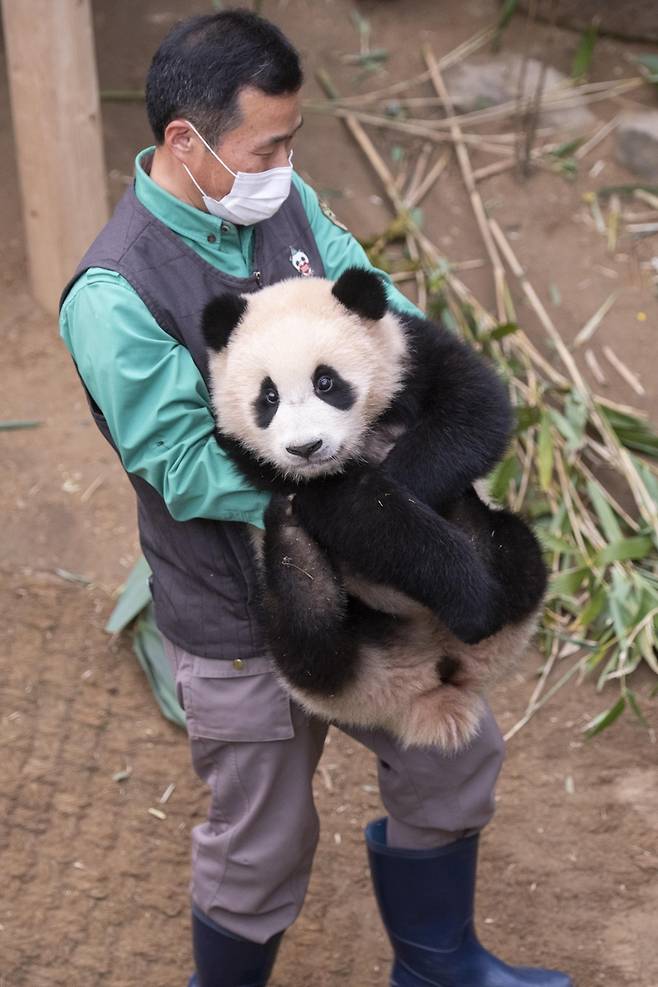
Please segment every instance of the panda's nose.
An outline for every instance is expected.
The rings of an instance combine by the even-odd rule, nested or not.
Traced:
[[[286,447],[288,452],[301,458],[307,459],[322,446],[322,440],[320,439],[298,446],[290,446]]]

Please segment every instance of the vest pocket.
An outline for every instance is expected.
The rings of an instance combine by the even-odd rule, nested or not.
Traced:
[[[191,737],[240,742],[259,742],[291,739],[294,735],[289,696],[276,677],[274,662],[270,657],[252,658],[234,661],[195,656],[182,684],[188,732]]]

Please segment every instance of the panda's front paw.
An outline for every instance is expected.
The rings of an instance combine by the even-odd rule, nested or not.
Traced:
[[[265,512],[264,519],[266,528],[283,527],[294,527],[298,526],[298,520],[295,509],[295,494],[286,495],[274,493],[272,496],[269,504]]]

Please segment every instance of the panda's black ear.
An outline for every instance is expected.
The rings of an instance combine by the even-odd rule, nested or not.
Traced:
[[[349,310],[366,319],[373,320],[380,320],[384,315],[387,309],[387,298],[384,284],[378,275],[374,271],[352,267],[345,270],[335,283],[332,289],[332,294]]]
[[[247,300],[242,296],[230,293],[223,293],[209,302],[203,311],[201,328],[204,339],[209,349],[219,352],[227,345],[232,332],[239,323],[247,308]]]

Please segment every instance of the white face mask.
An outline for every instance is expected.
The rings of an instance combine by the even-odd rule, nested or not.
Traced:
[[[292,150],[290,154],[288,166],[279,167],[256,173],[233,172],[221,159],[191,123],[186,121],[205,146],[221,165],[235,178],[230,192],[219,200],[205,194],[185,164],[183,166],[201,195],[209,213],[238,225],[251,225],[273,216],[289,196],[292,177]]]

